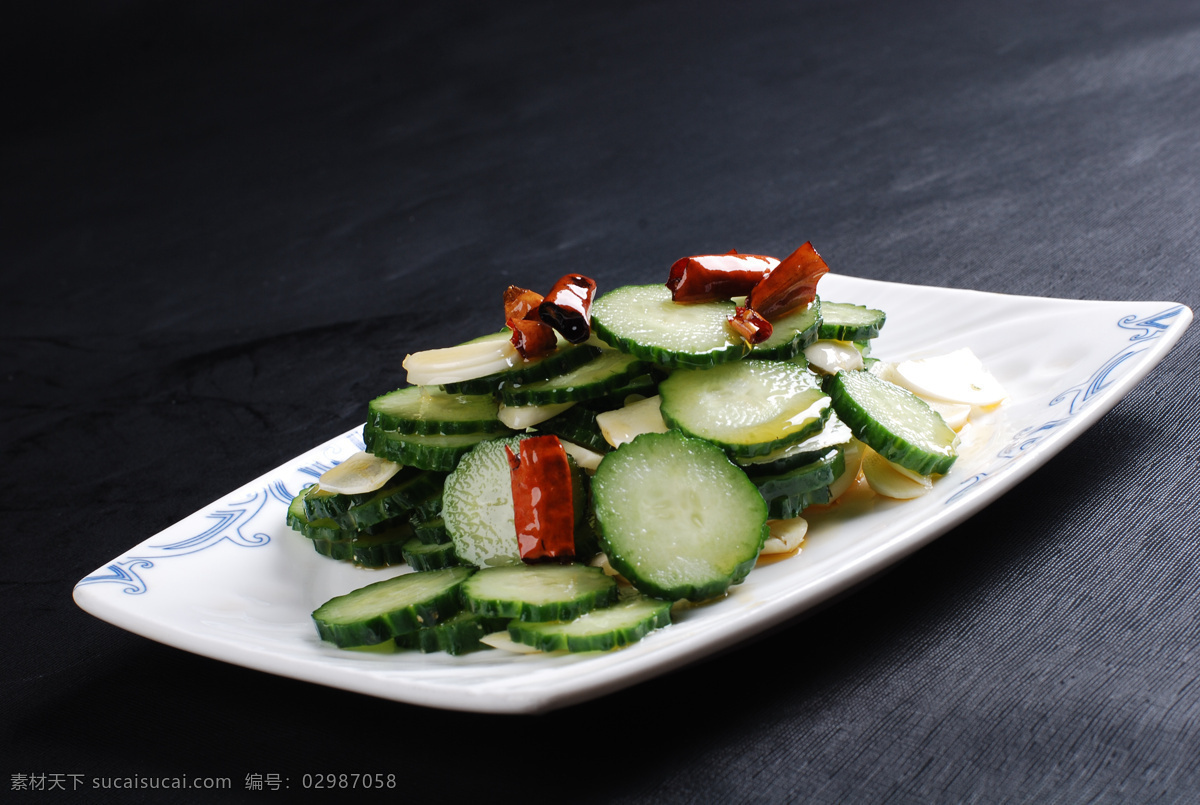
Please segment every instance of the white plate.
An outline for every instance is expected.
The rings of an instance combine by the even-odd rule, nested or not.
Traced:
[[[965,520],[1027,476],[1112,408],[1176,343],[1193,316],[1187,306],[1164,302],[1087,302],[1008,296],[828,276],[822,280],[822,297],[885,309],[889,318],[872,354],[893,361],[969,346],[1008,389],[1011,401],[975,422],[976,436],[951,471],[927,496],[906,502],[887,501],[857,489],[849,500],[811,518],[808,540],[799,556],[759,566],[724,599],[679,612],[674,624],[621,651],[584,655],[518,655],[490,650],[460,657],[412,652],[385,654],[339,650],[318,640],[309,613],[327,599],[405,569],[363,570],[316,555],[306,540],[285,526],[285,509],[293,494],[339,460],[361,448],[361,427],[319,446],[156,535],[79,581],[73,594],[80,607],[103,620],[168,645],[259,670],[413,704],[469,711],[514,713],[545,711],[612,692],[722,649],[788,619],[877,572]]]

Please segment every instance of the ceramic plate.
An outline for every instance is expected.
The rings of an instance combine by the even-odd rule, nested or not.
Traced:
[[[362,448],[361,427],[322,444],[139,544],[78,582],[73,597],[85,611],[127,630],[188,651],[262,671],[418,705],[468,711],[518,713],[546,711],[618,690],[725,648],[784,621],[863,580],[939,536],[1009,490],[1110,410],[1177,343],[1193,314],[1177,303],[1066,301],[884,283],[831,275],[822,280],[822,298],[882,308],[889,316],[872,354],[888,361],[937,354],[965,346],[971,348],[1009,391],[1010,399],[996,410],[975,419],[956,466],[926,496],[903,503],[876,497],[860,484],[839,505],[811,514],[807,541],[798,556],[760,565],[722,600],[676,612],[675,623],[625,649],[609,653],[516,655],[492,649],[460,657],[412,652],[386,654],[340,650],[318,639],[309,613],[329,598],[407,569],[363,570],[316,555],[307,540],[285,526],[285,508],[294,494],[340,460]]]

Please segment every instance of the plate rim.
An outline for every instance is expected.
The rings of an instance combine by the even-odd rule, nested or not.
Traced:
[[[1019,456],[1024,460],[1006,465],[972,494],[948,501],[932,525],[910,524],[861,555],[851,557],[826,574],[772,599],[770,615],[752,628],[735,633],[728,629],[704,640],[685,639],[649,650],[632,651],[637,645],[607,655],[617,661],[599,664],[586,655],[563,667],[576,669],[583,664],[582,673],[568,673],[497,697],[494,691],[475,696],[464,687],[416,686],[421,697],[398,695],[389,674],[352,675],[348,680],[327,674],[330,664],[326,657],[305,658],[284,656],[243,642],[182,630],[123,603],[129,599],[95,593],[97,576],[190,518],[212,511],[233,497],[265,487],[305,460],[361,432],[362,425],[333,437],[282,463],[126,550],[77,582],[71,593],[76,604],[87,613],[127,631],[191,653],[280,676],[420,706],[479,713],[518,714],[545,712],[606,695],[742,644],[851,589],[942,536],[994,502],[1043,465],[1107,414],[1165,358],[1186,332],[1194,314],[1184,303],[1158,300],[1090,300],[1008,294],[961,288],[907,284],[832,274],[841,282],[915,291],[998,298],[1008,302],[1030,300],[1039,303],[1105,307],[1133,305],[1159,308],[1159,317],[1179,317],[1145,339],[1151,343],[1136,362],[1103,391],[1103,399],[1073,415],[1063,428],[1053,429]],[[1003,471],[1016,465],[1020,471]]]

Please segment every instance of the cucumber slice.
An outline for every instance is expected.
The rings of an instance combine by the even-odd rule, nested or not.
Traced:
[[[809,438],[822,430],[831,410],[829,397],[822,391],[817,377],[807,370],[787,362],[763,361],[741,361],[704,370],[677,370],[660,384],[661,414],[667,424],[688,434],[714,442],[734,456],[766,455],[779,448]]]
[[[482,443],[464,457],[447,479],[443,495],[442,515],[446,529],[454,543],[457,555],[464,563],[478,567],[519,564],[520,557],[515,528],[511,480],[511,470],[505,450],[506,445],[516,450],[520,439],[511,437]]]
[[[441,544],[450,542],[451,540],[443,519],[440,515],[432,517],[419,519],[414,516],[410,520],[416,537],[422,542],[429,544]]]
[[[605,439],[596,420],[597,411],[575,406],[537,425],[537,432],[557,435],[560,439],[585,447],[598,453],[607,453],[612,449]]]
[[[604,651],[626,646],[639,640],[647,634],[670,623],[670,602],[634,594],[609,607],[593,610],[569,621],[540,622],[532,623],[513,621],[508,625],[509,636],[516,642],[546,651],[566,650],[571,652]]]
[[[748,352],[747,344],[728,327],[727,320],[736,311],[732,302],[713,302],[682,304],[672,302],[671,291],[662,285],[621,286],[596,299],[592,307],[592,324],[594,332],[604,341],[614,347],[644,360],[668,366],[706,367],[743,358]]]
[[[343,647],[379,644],[396,636],[434,625],[458,612],[460,608],[459,587],[475,572],[471,568],[456,567],[439,570],[406,574],[369,585],[328,601],[313,612],[312,616],[321,638]]]
[[[886,320],[886,314],[880,310],[867,308],[863,306],[843,303],[823,302],[821,309],[821,324],[819,330],[819,340],[864,341],[877,337]]]
[[[750,480],[754,483],[768,505],[770,519],[790,519],[800,515],[804,508],[811,504],[826,503],[831,499],[830,486],[845,470],[844,451],[840,447],[832,449],[816,460],[783,473],[751,476]]]
[[[545,380],[519,384],[510,384],[500,391],[505,406],[525,406],[575,402],[602,397],[628,385],[637,377],[646,373],[649,365],[632,355],[614,350],[605,350],[589,362],[562,374]]]
[[[408,523],[401,523],[374,534],[359,534],[353,538],[333,541],[321,539],[312,540],[314,549],[322,555],[339,560],[350,561],[360,566],[370,568],[381,568],[405,563],[407,559],[402,546],[413,539],[414,531]]]
[[[929,405],[907,390],[886,381],[867,371],[848,372],[842,371],[828,378],[825,385],[838,415],[852,430],[857,438],[885,458],[920,475],[946,474],[956,460],[957,435]]]
[[[342,515],[335,519],[345,527],[360,530],[408,513],[416,502],[436,490],[444,475],[440,473],[420,472],[407,478],[399,484],[382,489],[360,502],[353,505]]]
[[[377,397],[368,403],[367,423],[374,428],[408,434],[455,434],[506,431],[505,426],[498,420],[498,404],[492,395],[475,395],[449,394],[433,387],[421,386],[408,386]]]
[[[559,335],[558,346],[555,351],[536,359],[522,361],[512,368],[481,377],[443,384],[442,391],[452,394],[475,395],[492,394],[513,383],[526,383],[541,380],[561,374],[587,362],[598,354],[599,348],[587,344],[572,345]],[[500,339],[507,340],[512,336],[507,328],[499,332],[474,340],[479,341]]]
[[[853,437],[852,430],[840,420],[835,413],[831,413],[820,433],[803,441],[784,447],[762,456],[748,457],[740,457],[734,460],[749,476],[783,473],[814,461],[826,454],[830,448],[847,444]]]
[[[396,462],[426,470],[447,471],[453,470],[461,458],[478,444],[486,440],[498,438],[497,433],[451,434],[447,435],[401,434],[391,431],[386,431],[367,425],[364,429],[364,441],[368,450],[372,453]]]
[[[809,305],[792,312],[772,322],[772,335],[764,341],[753,346],[749,357],[753,358],[777,360],[788,360],[803,352],[805,347],[817,340],[821,323],[822,311],[820,299],[815,299]]]
[[[398,514],[360,528],[338,519],[328,518],[309,519],[305,510],[305,498],[314,493],[317,487],[313,486],[304,490],[290,502],[287,514],[287,524],[309,539],[331,541],[331,542],[352,540],[362,535],[378,533],[404,521],[404,514]]]
[[[767,505],[755,486],[714,444],[672,431],[663,434],[645,433],[605,456],[592,480],[595,516],[603,549],[613,567],[643,593],[659,598],[701,600],[722,594],[730,585],[742,581],[750,571],[767,535]]]
[[[421,571],[457,566],[462,564],[454,552],[454,547],[452,543],[425,543],[421,539],[413,537],[402,546],[403,557],[414,570]]]
[[[477,614],[518,619],[524,621],[549,621],[570,620],[588,611],[615,603],[618,597],[616,582],[599,568],[578,564],[548,564],[522,565],[486,568],[477,572],[463,586],[461,592],[466,607]]]
[[[447,478],[443,496],[442,517],[458,556],[464,563],[479,567],[520,564],[521,560],[515,529],[511,474],[505,447],[511,447],[515,454],[520,441],[518,436],[481,444],[467,455]],[[588,477],[568,456],[572,470],[572,487],[577,551],[587,511]]]
[[[490,647],[480,641],[485,636],[505,629],[509,621],[504,618],[489,618],[464,610],[447,620],[432,627],[422,629],[396,638],[397,647],[419,649],[422,653],[445,652],[455,656]]]

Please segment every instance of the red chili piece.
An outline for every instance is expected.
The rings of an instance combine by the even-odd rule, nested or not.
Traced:
[[[744,339],[751,344],[757,344],[769,339],[773,331],[772,324],[754,310],[748,307],[739,306],[735,308],[735,314],[728,318],[730,326]]]
[[[504,308],[506,320],[510,319],[521,320],[532,318],[536,320],[538,307],[543,302],[543,297],[532,290],[524,289],[511,284],[504,292]]]
[[[707,255],[682,258],[672,265],[666,286],[671,290],[673,301],[683,303],[712,301],[745,295],[779,262],[773,258],[757,255],[743,255],[733,252],[723,255]]]
[[[516,531],[520,556],[524,562],[555,558],[570,558],[574,556],[574,503],[570,465],[558,436],[548,435],[528,438],[520,441],[519,457],[509,447],[505,447],[510,467]]]
[[[579,274],[567,274],[558,280],[539,307],[539,313],[541,320],[559,332],[570,342],[576,344],[586,341],[590,334],[590,310],[596,289],[596,283],[591,279]]]
[[[542,357],[557,348],[557,338],[552,328],[539,321],[524,319],[511,319],[506,320],[506,325],[512,332],[510,340],[524,359],[531,359]]]
[[[775,319],[812,302],[816,295],[817,282],[830,270],[811,243],[807,242],[786,258],[749,292],[747,304],[766,319]]]

